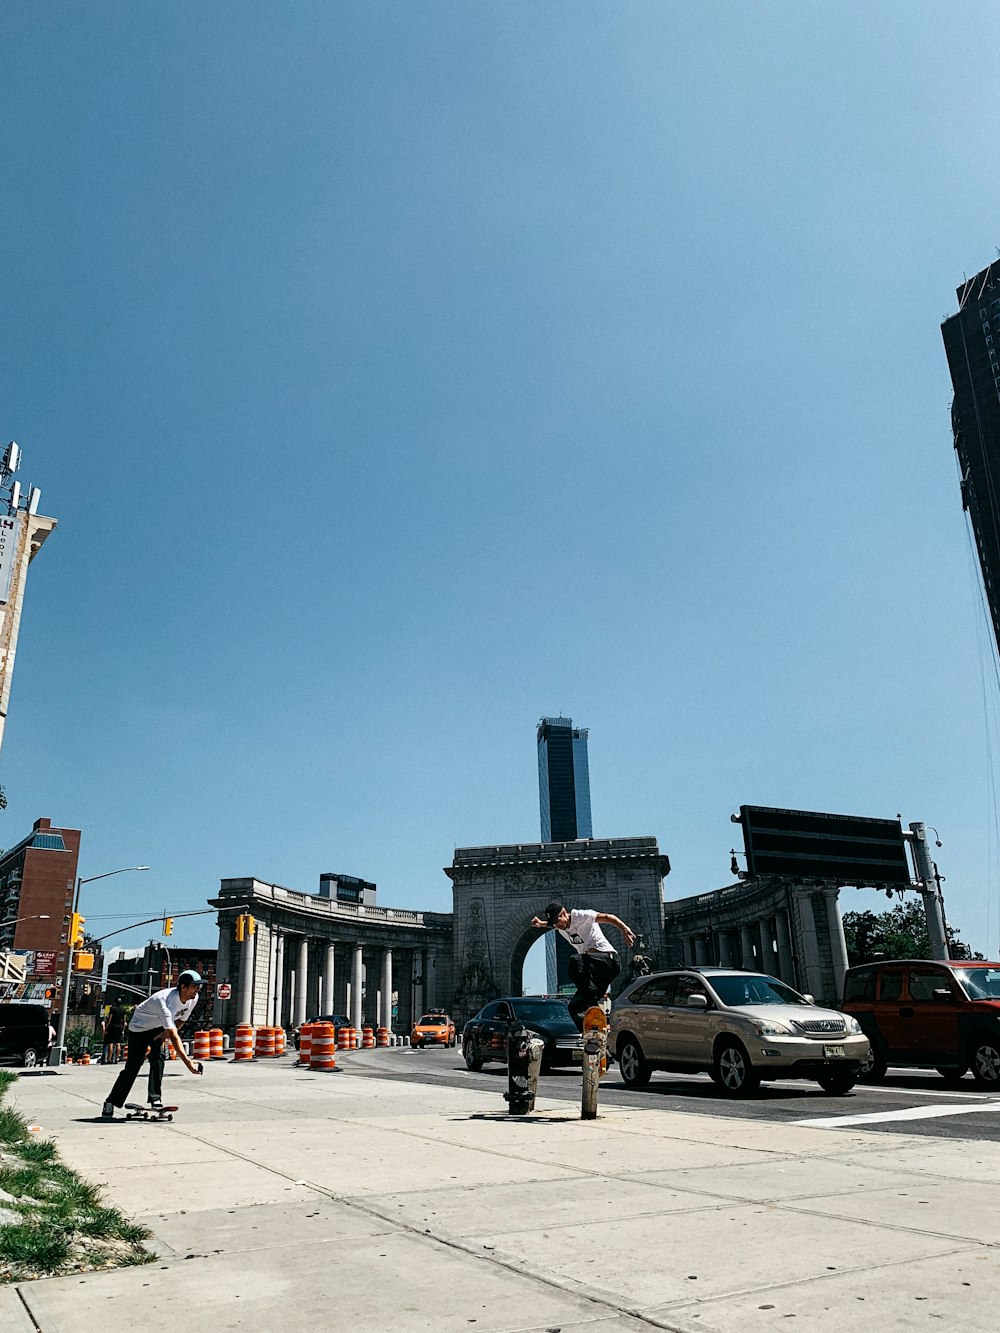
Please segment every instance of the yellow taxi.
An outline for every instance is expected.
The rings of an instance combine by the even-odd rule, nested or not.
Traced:
[[[448,1015],[442,1012],[429,1012],[424,1014],[414,1023],[411,1033],[411,1047],[421,1047],[428,1045],[439,1045],[453,1048],[456,1044],[456,1031],[454,1023]]]

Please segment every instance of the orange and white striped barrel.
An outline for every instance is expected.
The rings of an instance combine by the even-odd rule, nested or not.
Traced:
[[[223,1029],[215,1028],[209,1031],[210,1047],[210,1053],[209,1058],[213,1060],[225,1058],[223,1042]]]
[[[389,1046],[389,1028],[382,1026],[377,1028],[376,1037],[376,1045],[380,1048]]]
[[[336,1033],[336,1048],[340,1051],[349,1051],[351,1048],[351,1030],[347,1027],[340,1027]]]
[[[336,1068],[335,1051],[336,1039],[334,1026],[329,1023],[317,1023],[312,1026],[310,1064],[310,1070],[331,1071]]]
[[[364,1049],[375,1049],[375,1037],[374,1030],[370,1027],[364,1027],[363,1032],[362,1045]]]
[[[89,1051],[85,1051],[79,1059],[79,1063],[85,1065],[89,1065],[91,1062]]]
[[[193,1045],[192,1058],[197,1061],[204,1061],[210,1059],[210,1054],[211,1050],[209,1032],[206,1030],[199,1030],[194,1033],[193,1040]]]
[[[258,1029],[256,1035],[255,1058],[273,1058],[275,1054],[275,1032],[273,1028],[264,1026]]]
[[[239,1061],[248,1061],[254,1059],[254,1028],[250,1025],[240,1024],[236,1030],[235,1051],[234,1060]]]
[[[359,1049],[361,1045],[362,1035],[362,1029],[352,1028],[352,1049]]]
[[[168,1060],[175,1060],[178,1058],[172,1042],[168,1040],[164,1042],[164,1046]]]
[[[276,1056],[282,1056],[285,1054],[286,1046],[286,1034],[282,1027],[275,1028],[276,1048]]]
[[[311,1044],[313,1024],[304,1023],[300,1029],[300,1034],[299,1057],[298,1063],[303,1066],[309,1066],[311,1053]]]

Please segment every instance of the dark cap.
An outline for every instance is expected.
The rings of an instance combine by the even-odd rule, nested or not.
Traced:
[[[552,901],[547,906],[545,910],[545,917],[549,926],[554,926],[558,918],[564,909],[563,904],[558,901]]]
[[[186,970],[181,972],[178,978],[178,986],[183,985],[195,985],[199,986],[203,984],[201,976],[195,970]]]

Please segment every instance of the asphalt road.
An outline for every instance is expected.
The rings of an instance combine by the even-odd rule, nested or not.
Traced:
[[[870,1130],[973,1140],[1000,1140],[1000,1094],[982,1093],[969,1075],[958,1084],[947,1084],[933,1071],[890,1070],[883,1085],[858,1085],[845,1097],[827,1096],[816,1083],[793,1081],[764,1084],[755,1099],[733,1101],[720,1095],[707,1075],[654,1074],[647,1090],[626,1090],[614,1065],[601,1083],[600,1098],[609,1105],[642,1107],[661,1106],[672,1111],[786,1123],[819,1122],[832,1128],[854,1124]],[[496,1092],[499,1110],[507,1083],[505,1066],[489,1064],[478,1074],[466,1070],[460,1049],[396,1049],[353,1052],[337,1061],[345,1072],[435,1085],[470,1086]],[[539,1095],[579,1102],[581,1077],[578,1070],[558,1069],[540,1078]]]

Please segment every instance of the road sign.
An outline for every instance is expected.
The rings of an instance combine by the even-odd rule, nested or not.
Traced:
[[[751,877],[770,874],[794,878],[820,879],[851,886],[909,885],[911,878],[900,821],[741,805],[740,820],[743,826],[748,870]]]
[[[216,997],[220,1000],[228,1000],[231,996],[231,985],[228,983],[219,983],[216,988]]]

